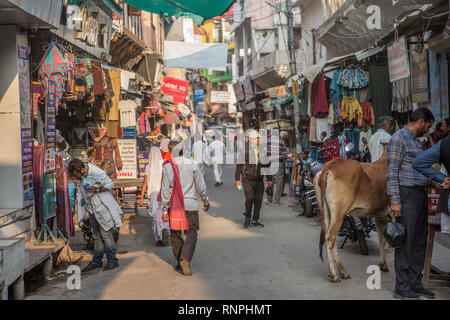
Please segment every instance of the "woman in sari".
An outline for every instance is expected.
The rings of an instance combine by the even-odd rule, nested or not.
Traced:
[[[161,189],[162,171],[163,159],[159,147],[151,147],[149,155],[149,163],[146,168],[144,182],[142,188],[141,197],[139,203],[142,207],[144,198],[145,191],[147,190],[149,215],[153,218],[152,222],[155,240],[157,246],[169,246],[169,235],[170,233],[169,222],[163,222],[162,217],[162,212],[159,201],[157,199]]]

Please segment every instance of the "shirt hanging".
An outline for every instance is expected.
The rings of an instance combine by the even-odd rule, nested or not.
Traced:
[[[325,80],[324,75],[322,72],[316,79],[313,84],[314,90],[313,88],[314,104],[313,115],[317,117],[322,117],[327,114],[328,114],[329,110],[329,107],[327,98]]]
[[[410,77],[395,81],[394,81],[392,85],[392,106],[391,110],[401,113],[404,113],[412,110],[413,108],[411,96]]]
[[[132,127],[136,126],[136,118],[135,113],[136,107],[137,107],[135,102],[131,100],[123,100],[119,102],[120,120],[120,126],[121,128]]]

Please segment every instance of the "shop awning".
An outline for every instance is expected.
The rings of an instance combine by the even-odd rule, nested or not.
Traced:
[[[113,0],[103,0],[104,3],[116,14],[120,17],[122,17],[123,11],[122,7],[115,1]]]
[[[186,16],[192,18],[197,25],[201,25],[204,21],[222,15],[228,10],[235,0],[123,0],[127,3],[135,8],[165,16]]]
[[[37,1],[33,0],[0,0],[0,25],[18,25],[24,27],[32,27],[47,28],[51,29],[55,28],[59,28],[60,24],[61,14],[63,6],[63,0],[57,0]]]
[[[362,0],[348,0],[339,10],[315,31],[316,39],[325,46],[329,46],[335,48],[337,53],[342,55],[360,50],[371,46],[381,39],[394,28],[396,18],[408,11],[420,8],[427,8],[424,6],[436,2],[432,0],[400,1],[394,4],[392,1],[380,0],[372,0],[369,5],[377,5],[381,10],[381,29],[374,29],[370,30],[367,25],[367,20],[370,16],[367,12],[367,4]]]
[[[203,69],[212,69],[226,67],[227,63],[228,44],[224,43],[187,43],[179,41],[164,41],[164,49],[163,62],[165,67],[172,68]]]

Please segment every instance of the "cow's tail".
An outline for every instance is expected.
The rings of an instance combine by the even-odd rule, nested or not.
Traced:
[[[321,227],[320,238],[319,249],[320,251],[319,256],[323,263],[323,246],[325,242],[325,236],[327,225],[327,221],[330,221],[329,213],[329,209],[326,200],[326,190],[327,182],[328,170],[325,169],[321,174],[318,181],[320,196],[321,218]],[[325,221],[325,215],[327,215],[327,219]]]

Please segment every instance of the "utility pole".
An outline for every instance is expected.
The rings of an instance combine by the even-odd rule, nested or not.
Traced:
[[[294,31],[294,25],[292,7],[291,0],[285,0],[286,12],[287,19],[288,25],[288,41],[290,69],[292,75],[297,75],[296,54],[295,50]],[[301,141],[299,128],[300,126],[300,109],[298,95],[296,91],[294,95],[294,91],[293,89],[294,103],[295,134],[296,148],[296,153],[301,153]]]

